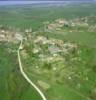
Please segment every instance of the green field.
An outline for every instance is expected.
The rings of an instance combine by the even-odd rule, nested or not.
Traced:
[[[77,18],[81,18],[88,17],[88,22],[89,26],[88,28],[92,26],[96,26],[96,4],[90,5],[92,4],[80,5],[71,6],[71,5],[63,7],[59,6],[43,7],[32,7],[31,5],[19,6],[12,6],[0,7],[0,25],[6,26],[9,27],[13,27],[22,31],[22,33],[26,33],[23,31],[28,28],[32,28],[36,33],[31,35],[32,37],[28,40],[24,42],[24,49],[20,51],[21,55],[21,59],[24,69],[24,70],[29,77],[43,92],[48,100],[96,100],[96,30],[95,32],[91,32],[89,31],[85,28],[76,26],[73,30],[77,30],[71,32],[69,31],[73,29],[69,27],[64,27],[60,30],[64,30],[62,32],[54,30],[47,32],[49,31],[44,31],[44,23],[48,22],[51,23],[60,18],[64,18],[68,20],[73,20]],[[41,98],[34,88],[30,86],[23,77],[20,72],[18,62],[17,56],[17,52],[12,53],[8,52],[8,48],[15,50],[17,49],[19,45],[15,45],[8,43],[4,43],[0,42],[0,100],[41,100]],[[39,36],[43,36],[47,38],[49,39],[47,40],[53,39],[60,40],[64,42],[65,44],[70,43],[76,44],[77,45],[77,49],[73,49],[68,51],[68,55],[63,52],[59,53],[57,57],[53,59],[56,59],[49,62],[48,63],[46,59],[53,56],[48,50],[49,45],[44,45],[41,43],[37,43],[36,45],[33,41]],[[35,47],[40,49],[42,50],[38,53],[34,54],[32,51]],[[39,57],[43,58],[42,55],[46,55],[44,61]],[[57,42],[56,46],[61,48],[59,44],[59,47]],[[44,86],[41,85],[45,83],[45,88]],[[54,68],[56,68],[56,71],[54,71]],[[22,34],[26,36],[28,35],[24,34]],[[41,81],[42,84],[40,84]]]

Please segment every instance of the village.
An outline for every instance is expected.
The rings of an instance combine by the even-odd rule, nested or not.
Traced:
[[[25,41],[24,39],[23,47],[21,51],[21,54],[24,61],[25,68],[23,69],[28,70],[35,74],[34,77],[40,76],[40,77],[44,76],[47,78],[44,80],[40,79],[38,79],[36,84],[37,84],[45,91],[49,90],[51,88],[51,84],[54,83],[54,84],[57,83],[62,85],[65,81],[68,82],[70,82],[66,84],[72,85],[73,83],[73,88],[74,86],[76,90],[80,90],[82,87],[84,88],[82,83],[78,81],[79,82],[74,83],[74,81],[72,80],[79,79],[77,80],[82,79],[86,82],[89,81],[88,73],[87,71],[85,76],[85,72],[83,72],[78,69],[77,70],[77,65],[74,64],[77,63],[81,63],[82,67],[84,62],[84,65],[86,62],[83,61],[83,58],[79,56],[81,56],[83,51],[80,49],[79,45],[73,42],[69,41],[65,41],[58,39],[57,39],[50,37],[50,38],[39,34],[33,33],[32,33],[32,29],[26,30],[25,29],[26,36],[27,34]],[[50,30],[56,30],[56,28],[57,26],[53,28],[53,26],[49,26],[51,25],[49,23],[47,31]],[[64,25],[64,22],[61,20],[59,20],[59,25]],[[50,82],[46,82],[49,80],[45,80],[49,78]],[[71,66],[68,62],[73,63]],[[66,27],[68,25],[67,21],[66,23]],[[32,66],[33,67],[28,67],[28,65]],[[31,36],[30,32],[31,33],[33,34]],[[27,60],[30,59],[29,61]],[[29,74],[30,76],[30,73]]]
[[[3,42],[3,41],[6,42],[10,42],[17,43],[23,38],[22,34],[23,33],[11,27],[5,27],[1,25],[0,26],[0,41]]]
[[[0,100],[96,100],[96,0],[27,0],[1,0],[0,3]]]
[[[86,17],[84,18],[80,18],[72,20],[60,19],[58,19],[52,22],[53,23],[47,22],[45,22],[43,30],[39,32],[40,31],[37,31],[33,32],[32,28],[26,29],[22,32],[20,30],[16,30],[13,28],[0,26],[0,41],[1,43],[4,42],[12,43],[18,45],[22,39],[22,48],[20,48],[20,52],[24,68],[24,70],[30,77],[30,75],[35,79],[35,78],[38,80],[35,80],[36,83],[42,90],[46,91],[51,90],[53,84],[54,85],[61,85],[65,84],[70,87],[71,87],[77,91],[81,91],[83,87],[88,93],[89,89],[90,88],[86,88],[83,84],[85,82],[88,86],[90,82],[92,85],[93,83],[94,82],[90,81],[90,74],[91,68],[87,69],[86,68],[85,66],[87,62],[86,60],[88,55],[86,52],[88,52],[89,49],[84,48],[83,49],[81,45],[75,42],[71,41],[66,41],[59,38],[51,37],[52,36],[48,37],[46,34],[46,33],[51,34],[53,34],[57,32],[59,34],[63,34],[68,33],[66,34],[77,32],[77,34],[81,34],[79,33],[83,31],[90,32],[96,32],[96,25],[93,26],[89,24],[88,18]],[[11,52],[15,51],[9,48],[7,49],[11,51],[9,52]],[[85,55],[85,59],[83,56],[81,55]],[[83,30],[82,28],[83,26]]]

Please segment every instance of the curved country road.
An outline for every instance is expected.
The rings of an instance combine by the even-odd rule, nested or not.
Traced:
[[[20,55],[20,51],[22,47],[22,41],[21,39],[20,45],[17,51],[18,55],[18,60],[21,73],[26,80],[31,86],[35,88],[38,93],[39,93],[42,98],[42,100],[48,100],[46,98],[40,89],[30,80],[24,71],[22,65]]]

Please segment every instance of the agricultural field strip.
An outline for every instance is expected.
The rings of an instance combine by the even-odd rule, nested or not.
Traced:
[[[48,100],[46,98],[39,88],[30,80],[23,70],[23,69],[20,56],[20,49],[22,46],[22,39],[21,42],[17,51],[18,55],[18,60],[21,73],[26,80],[31,86],[35,88],[38,93],[39,93],[43,100]]]
[[[71,88],[64,84],[66,87],[66,88],[80,96],[86,99],[87,100],[87,97],[83,94],[79,92],[78,92],[75,90]],[[28,74],[31,74],[29,75],[34,76],[37,77],[34,75],[32,75],[33,74],[28,72]]]

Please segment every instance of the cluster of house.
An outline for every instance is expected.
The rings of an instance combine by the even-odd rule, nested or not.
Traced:
[[[88,22],[88,18],[86,17],[82,18],[78,18],[71,20],[62,19],[58,19],[53,22],[48,24],[47,29],[50,30],[59,30],[57,31],[61,30],[62,27],[77,27],[75,26],[82,27],[88,27],[89,26]]]
[[[34,39],[33,43],[34,42],[35,47],[34,47],[32,52],[35,54],[38,54],[40,58],[40,59],[47,60],[47,61],[54,60],[55,57],[57,59],[57,57],[60,57],[58,58],[59,60],[63,60],[61,59],[59,54],[62,53],[68,54],[69,52],[69,50],[76,49],[77,47],[77,45],[73,43],[67,42],[62,41],[64,40],[52,39],[54,38],[47,39],[47,37],[42,36],[38,36]],[[49,54],[47,55],[44,53],[42,53],[43,49],[42,51],[42,46],[47,46],[46,50],[47,49],[49,50],[47,50]]]
[[[0,28],[0,41],[13,42],[17,42],[21,40],[23,38],[21,34],[19,33],[21,32],[14,31],[7,28],[6,29]]]
[[[89,26],[88,22],[88,18],[86,17],[82,18],[77,18],[73,20],[70,21],[74,24],[74,26],[87,27]]]
[[[5,30],[0,30],[0,41],[7,39],[4,37],[6,37]]]
[[[54,30],[52,29],[60,30],[60,28],[64,26],[68,27],[69,26],[69,22],[67,20],[63,19],[59,19],[55,20],[52,24],[51,22],[48,26],[49,31],[50,30]]]
[[[96,32],[96,25],[91,25],[88,30],[90,32]]]

